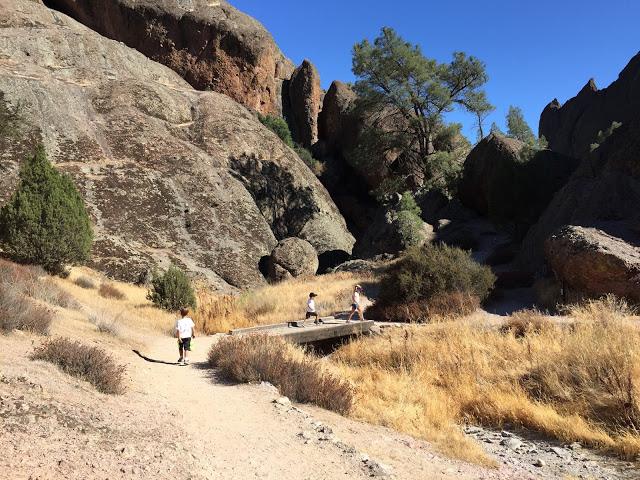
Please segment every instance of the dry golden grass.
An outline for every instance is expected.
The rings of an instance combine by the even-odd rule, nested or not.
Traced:
[[[295,401],[314,404],[344,414],[349,413],[353,400],[353,390],[351,384],[340,377],[328,371],[318,359],[305,354],[303,350],[279,337],[263,335],[228,336],[211,348],[208,357],[210,365],[217,368],[222,376],[227,379],[240,382],[254,382],[267,381],[275,385],[282,394]]]
[[[299,278],[273,285],[269,285],[250,292],[245,293],[238,297],[216,295],[200,289],[197,295],[198,307],[194,315],[194,320],[199,331],[209,334],[218,333],[225,333],[232,329],[256,325],[279,323],[304,318],[308,296],[312,291],[319,295],[316,299],[316,308],[321,316],[329,315],[349,309],[351,293],[355,284],[364,282],[367,278],[349,273],[337,273],[308,278]]]
[[[570,310],[574,323],[562,325],[520,317],[520,322],[529,325],[522,329],[500,330],[466,322],[437,324],[426,327],[408,327],[377,338],[365,338],[344,346],[331,357],[331,365],[357,386],[357,401],[351,414],[362,420],[391,427],[434,442],[441,450],[453,456],[474,462],[489,463],[480,447],[464,436],[458,424],[475,423],[498,428],[508,422],[568,442],[575,441],[632,459],[640,452],[640,329],[634,324],[638,319],[622,304],[609,299]]]

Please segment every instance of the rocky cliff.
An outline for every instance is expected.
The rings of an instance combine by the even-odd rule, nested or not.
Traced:
[[[21,140],[2,144],[0,169],[3,200],[7,199],[16,183],[18,164],[35,142],[42,141],[57,167],[70,174],[81,189],[96,227],[97,236],[93,254],[93,265],[120,279],[134,280],[158,263],[176,262],[221,289],[250,286],[264,281],[258,266],[282,238],[297,237],[309,241],[319,253],[321,268],[349,255],[354,241],[328,193],[295,153],[256,120],[251,112],[223,94],[195,90],[176,73],[123,44],[105,38],[63,14],[30,0],[4,0],[0,5],[0,89],[11,104],[20,104],[24,125]],[[170,16],[162,7],[150,8],[145,1],[102,2],[101,19],[112,27],[125,18],[135,23],[138,9],[149,8],[167,22]],[[77,16],[91,6],[92,2],[68,2]],[[179,17],[192,23],[204,11],[197,7]],[[199,32],[197,24],[192,31],[177,23],[173,28],[182,35]],[[234,37],[228,35],[222,43],[230,46]],[[130,10],[132,18],[120,15]],[[152,2],[161,5],[177,2]]]
[[[282,83],[290,78],[294,69],[293,65],[281,52],[266,29],[254,19],[240,12],[223,0],[107,0],[98,2],[90,0],[45,0],[45,4],[70,16],[104,36],[120,41],[142,53],[153,60],[168,66],[179,74],[195,88],[201,90],[211,90],[226,94],[238,102],[263,114],[282,114]]]
[[[624,123],[640,118],[640,53],[638,53],[621,72],[617,80],[606,88],[598,90],[593,80],[589,81],[576,96],[562,105],[555,99],[545,108],[540,117],[539,134],[547,139],[550,148],[555,151],[578,158],[583,158],[589,153],[591,144],[596,143],[598,132],[607,130],[614,121]]]

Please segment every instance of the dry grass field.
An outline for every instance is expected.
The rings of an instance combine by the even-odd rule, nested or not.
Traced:
[[[640,338],[636,314],[622,303],[609,298],[573,308],[567,312],[573,322],[559,325],[534,312],[519,312],[506,323],[510,328],[495,329],[484,327],[472,318],[455,322],[445,322],[424,327],[406,327],[377,338],[364,338],[344,346],[331,356],[330,365],[355,385],[357,399],[350,415],[368,422],[387,426],[432,441],[444,452],[458,458],[483,463],[488,461],[481,448],[462,433],[460,425],[468,423],[500,428],[507,423],[567,442],[578,442],[631,460],[640,454]]]

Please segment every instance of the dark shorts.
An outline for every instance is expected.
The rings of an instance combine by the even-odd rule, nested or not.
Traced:
[[[351,306],[354,311],[359,309],[359,304],[353,303]]]
[[[318,314],[315,312],[306,312],[306,316],[305,319],[308,319],[312,317],[318,318]]]
[[[179,341],[179,349],[182,350],[191,351],[191,338],[184,338]]]

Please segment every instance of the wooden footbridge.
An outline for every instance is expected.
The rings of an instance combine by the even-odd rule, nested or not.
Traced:
[[[375,322],[371,320],[358,321],[354,319],[350,322],[330,316],[321,318],[322,323],[315,325],[312,320],[291,322],[237,329],[230,331],[230,335],[234,336],[256,334],[263,334],[280,336],[296,344],[310,344],[361,335],[367,335],[372,333]]]

